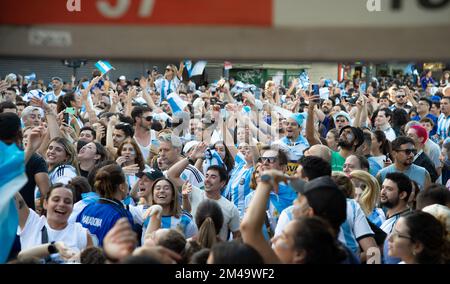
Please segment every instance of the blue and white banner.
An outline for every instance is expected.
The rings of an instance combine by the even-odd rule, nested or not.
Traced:
[[[105,61],[99,60],[95,65],[96,68],[101,71],[102,74],[106,74],[108,72],[113,69],[115,69],[109,62]]]
[[[306,71],[303,71],[299,76],[299,82],[298,87],[299,87],[304,90],[308,90],[310,84],[310,80],[308,75]]]
[[[189,78],[190,77],[197,76],[203,74],[205,68],[207,64],[207,61],[199,61],[193,65],[192,66],[192,61],[188,60],[185,60],[184,65],[185,63],[185,67],[187,70]]]
[[[8,145],[0,141],[0,172],[2,173],[0,176],[0,228],[0,263],[4,263],[6,261],[15,238],[19,221],[18,214],[15,204],[14,195],[27,183],[28,179],[25,173],[25,165],[24,161],[25,157],[24,152],[17,147],[16,144]]]
[[[173,114],[180,112],[183,112],[184,109],[187,105],[187,103],[177,94],[173,92],[174,93],[169,94],[167,98],[167,100],[172,110]]]

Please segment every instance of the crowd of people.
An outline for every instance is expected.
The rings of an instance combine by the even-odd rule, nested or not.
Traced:
[[[15,241],[9,253],[8,263],[138,263],[253,264],[294,263],[407,263],[450,263],[450,72],[446,71],[440,80],[434,79],[431,71],[425,70],[422,77],[373,78],[367,82],[356,77],[339,81],[322,78],[313,85],[295,77],[286,87],[269,80],[262,86],[252,86],[228,77],[201,87],[184,76],[184,65],[178,67],[170,63],[161,75],[155,70],[131,82],[121,76],[116,82],[94,69],[91,78],[73,78],[69,83],[58,77],[30,81],[17,74],[10,74],[0,81],[0,144],[21,148],[27,181],[14,196],[19,220]]]

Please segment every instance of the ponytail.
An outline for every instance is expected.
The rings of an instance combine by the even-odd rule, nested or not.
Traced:
[[[198,234],[198,242],[201,246],[203,248],[210,248],[216,243],[217,239],[217,233],[214,226],[214,222],[211,217],[207,217],[203,222],[199,229]]]
[[[196,224],[199,229],[197,237],[198,243],[204,248],[211,248],[217,241],[217,237],[222,227],[224,220],[223,214],[221,208],[216,201],[206,199],[199,204],[195,217]]]
[[[119,189],[119,186],[125,182],[125,177],[122,171],[121,167],[116,164],[111,164],[113,165],[108,165],[100,168],[95,177],[94,187],[99,195],[104,198],[112,199],[113,197]]]

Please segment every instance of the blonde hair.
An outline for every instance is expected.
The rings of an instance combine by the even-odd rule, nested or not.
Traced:
[[[367,215],[371,214],[373,210],[376,206],[380,196],[380,186],[377,180],[371,175],[367,172],[360,170],[355,170],[349,175],[350,179],[357,179],[362,181],[366,184],[366,188],[361,195],[360,200],[359,198],[359,203],[365,214]]]

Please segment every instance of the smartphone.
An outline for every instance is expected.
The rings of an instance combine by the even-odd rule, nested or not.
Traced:
[[[69,113],[65,112],[64,112],[63,117],[63,122],[67,124],[69,124],[69,118],[70,120]]]
[[[65,114],[70,114],[75,115],[76,113],[76,112],[75,108],[71,107],[67,107],[65,110]]]
[[[152,70],[156,72],[158,72],[158,66],[153,66]]]
[[[314,95],[319,95],[319,85],[317,84],[312,84],[312,90]]]

